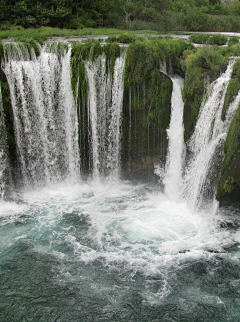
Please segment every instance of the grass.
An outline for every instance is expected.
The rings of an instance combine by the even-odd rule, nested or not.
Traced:
[[[104,28],[100,28],[96,29],[92,28],[87,28],[74,30],[70,29],[63,29],[47,27],[41,27],[37,29],[32,28],[24,29],[18,26],[13,26],[7,30],[0,30],[0,39],[15,38],[31,38],[45,40],[49,38],[56,37],[70,37],[74,36],[79,37],[86,35],[106,35],[139,34],[146,34],[159,33],[157,32],[146,30],[142,30],[132,31],[116,29]]]

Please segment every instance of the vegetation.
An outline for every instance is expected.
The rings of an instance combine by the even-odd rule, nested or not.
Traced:
[[[0,39],[14,38],[23,39],[33,39],[41,43],[47,39],[55,37],[64,37],[68,38],[81,37],[87,35],[114,35],[123,34],[127,36],[126,30],[115,29],[107,28],[87,28],[74,30],[68,29],[64,29],[48,27],[33,28],[29,28],[25,29],[18,26],[12,26],[7,30],[0,31]],[[151,34],[151,31],[141,30],[141,33],[147,34]],[[139,34],[139,31],[131,31],[130,34]]]
[[[207,74],[209,78],[213,80],[219,74],[220,68],[226,64],[227,60],[230,55],[230,50],[227,54],[223,55],[221,49],[216,45],[214,46],[205,46],[186,50],[183,54],[181,64],[182,68],[186,75],[185,80],[185,84],[183,92],[183,99],[185,103],[184,113],[185,141],[189,138],[196,123],[198,116],[200,107],[203,99],[205,87],[205,75]]]
[[[194,43],[202,44],[217,45],[224,45],[226,44],[228,39],[226,36],[219,34],[212,35],[206,34],[192,34],[189,38],[190,41]]]
[[[152,159],[146,159],[153,167],[154,159],[159,157],[159,150],[162,157],[165,158],[167,143],[166,130],[169,126],[171,107],[172,81],[165,73],[161,71],[161,67],[166,63],[167,70],[180,74],[185,77],[185,85],[183,91],[183,99],[185,103],[184,112],[185,140],[189,138],[198,118],[199,111],[205,92],[205,80],[207,74],[210,81],[214,80],[225,67],[230,56],[240,55],[240,45],[238,37],[232,37],[227,46],[222,48],[216,45],[209,45],[196,48],[191,44],[181,39],[173,39],[169,37],[136,37],[123,31],[119,36],[111,35],[104,44],[99,40],[89,39],[83,42],[72,41],[71,65],[72,69],[72,89],[79,108],[78,112],[80,128],[79,140],[80,148],[83,154],[81,169],[87,172],[90,166],[91,160],[89,144],[90,138],[88,123],[88,81],[86,76],[85,61],[90,60],[94,61],[102,54],[106,54],[108,72],[112,75],[115,61],[126,47],[121,47],[119,43],[128,44],[125,68],[124,83],[123,123],[122,127],[123,137],[123,162],[128,162],[132,155],[135,160],[135,154],[139,152],[139,157],[153,155]],[[240,114],[239,109],[230,128],[225,148],[226,156],[223,166],[219,188],[219,198],[232,191],[240,182],[239,170],[240,148],[239,140],[240,134]],[[6,79],[3,72],[0,77],[1,86],[3,94],[8,136],[8,142],[11,152],[12,162],[14,162],[16,150],[13,129],[13,118],[11,112],[9,91]],[[222,117],[224,121],[228,106],[232,101],[240,88],[240,59],[234,64],[232,79],[229,83],[225,100]],[[33,35],[34,39],[27,36],[19,38],[30,53],[32,47],[36,54],[40,54],[36,40],[43,41],[45,36],[37,37]],[[49,42],[45,50],[53,51],[60,55],[67,49],[66,43],[53,43]],[[0,59],[3,59],[3,47],[0,41]],[[213,42],[220,42],[220,37],[215,37]],[[39,30],[50,29],[48,28],[40,28]],[[27,33],[30,29],[22,30]]]
[[[5,75],[1,69],[0,72],[0,83],[2,98],[3,107],[4,111],[5,121],[7,136],[7,143],[9,151],[10,162],[13,167],[16,166],[16,146],[14,134],[13,118],[13,114],[11,105],[10,94],[8,83]],[[2,46],[0,43],[0,56],[1,54],[2,50]]]
[[[125,88],[132,92],[132,108],[139,110],[145,110],[144,118],[146,125],[149,121],[156,122],[165,131],[169,123],[170,113],[171,87],[171,82],[167,76],[160,74],[160,62],[169,64],[171,62],[175,70],[180,69],[179,58],[188,45],[181,39],[177,40],[165,38],[158,38],[156,39],[145,39],[142,41],[138,40],[131,44],[128,49],[125,70]],[[137,91],[137,95],[133,94]]]
[[[234,100],[240,89],[240,59],[238,59],[234,65],[233,69],[232,76],[231,80],[229,82],[226,95],[225,98],[222,114],[222,120],[224,121],[225,119],[227,110],[229,106]]]
[[[238,187],[240,186],[240,165],[239,161],[240,157],[240,107],[239,107],[231,124],[226,141],[224,149],[225,154],[225,158],[223,164],[219,183],[218,188],[217,197],[220,201],[222,199],[232,192]]]
[[[139,0],[87,0],[83,1],[77,0],[37,0],[39,1],[27,0],[18,1],[14,0],[2,0],[0,3],[0,26],[1,32],[8,32],[12,24],[18,28],[28,28],[53,27],[69,29],[78,33],[85,28],[100,28],[105,27],[134,30],[141,30],[145,29],[157,31],[185,30],[188,31],[240,31],[240,4],[237,0],[225,6],[218,0],[176,0],[172,1],[168,0],[151,0],[147,1]]]

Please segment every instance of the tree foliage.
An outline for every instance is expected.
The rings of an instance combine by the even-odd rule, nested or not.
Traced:
[[[0,0],[0,26],[2,29],[7,28],[11,24],[24,26],[24,28],[33,27],[46,26],[75,29],[87,27],[115,27],[125,29],[139,29],[143,28],[166,31],[171,30],[208,31],[206,30],[219,31],[236,31],[240,30],[240,3],[236,1],[227,6],[223,5],[220,0],[133,0],[32,0]]]

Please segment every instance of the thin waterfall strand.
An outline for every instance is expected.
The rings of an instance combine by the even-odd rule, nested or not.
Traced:
[[[123,98],[123,76],[126,53],[123,51],[120,56],[116,59],[112,78],[110,72],[106,67],[107,62],[105,54],[103,54],[93,61],[90,60],[85,62],[85,66],[87,74],[89,86],[88,108],[91,126],[92,144],[93,168],[93,174],[94,178],[99,178],[103,176],[117,180],[119,174],[120,144],[120,129]]]
[[[184,141],[183,113],[184,104],[182,98],[181,90],[183,86],[184,81],[180,76],[176,75],[171,78],[173,86],[171,102],[172,106],[171,111],[171,118],[169,128],[167,131],[168,139],[169,143],[168,150],[164,181],[165,187],[165,194],[169,197],[177,200],[180,195],[180,189],[182,182],[183,152],[185,148]]]
[[[5,122],[4,112],[3,107],[2,100],[1,85],[0,88],[0,200],[3,200],[6,195],[6,191],[7,187],[6,188],[7,183],[7,179],[9,167],[7,153],[7,140]]]

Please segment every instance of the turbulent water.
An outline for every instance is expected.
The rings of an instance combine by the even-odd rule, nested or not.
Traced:
[[[65,46],[60,50],[54,45],[45,47],[38,57],[15,44],[5,44],[5,60],[3,68],[9,83],[13,108],[18,154],[26,188],[12,194],[12,201],[0,201],[0,321],[110,321],[138,322],[153,321],[215,322],[236,321],[240,320],[240,249],[240,204],[226,204],[219,209],[216,201],[201,208],[203,187],[207,187],[206,178],[213,160],[208,152],[217,149],[219,158],[222,159],[221,149],[227,130],[240,99],[239,94],[229,108],[225,121],[220,121],[226,87],[230,77],[233,63],[229,64],[227,71],[211,86],[211,91],[202,107],[196,130],[188,143],[189,159],[185,162],[185,147],[183,139],[181,81],[179,77],[172,77],[173,85],[171,122],[168,131],[169,146],[166,168],[159,174],[164,175],[165,193],[161,193],[159,185],[135,184],[119,180],[119,150],[123,89],[124,53],[116,60],[112,80],[106,70],[106,59],[103,54],[94,62],[86,61],[85,65],[91,89],[88,101],[89,122],[91,126],[93,165],[93,177],[86,181],[80,179],[79,167],[80,157],[78,147],[78,121],[75,101],[72,95],[70,80],[70,62],[71,48]],[[1,154],[0,174],[7,167]],[[3,112],[1,108],[0,129],[4,132]],[[102,182],[98,179],[108,176],[112,179]]]
[[[185,202],[173,202],[160,193],[158,189],[142,185],[135,186],[123,182],[116,185],[101,185],[95,182],[70,185],[64,184],[30,192],[22,193],[19,202],[1,202],[0,212],[0,237],[1,251],[0,255],[1,289],[0,313],[1,321],[217,321],[237,321],[240,317],[240,298],[239,289],[240,283],[239,258],[240,224],[239,217],[240,208],[231,206],[223,208],[217,215],[207,211],[197,212],[190,210]]]

